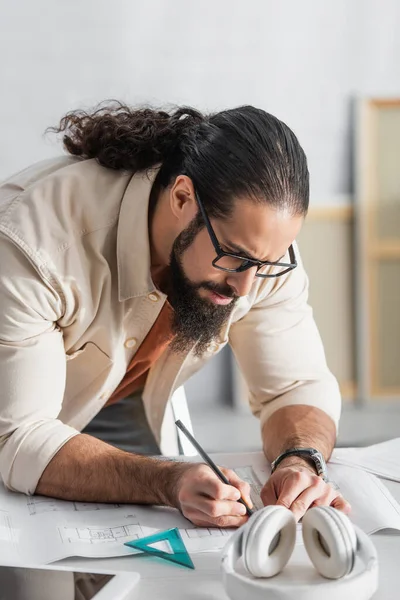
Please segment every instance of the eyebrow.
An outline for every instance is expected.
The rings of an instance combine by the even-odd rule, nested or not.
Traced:
[[[233,253],[236,253],[244,257],[244,258],[248,258],[256,261],[259,260],[250,255],[246,250],[234,243],[228,241],[222,245],[226,247],[232,249]],[[284,257],[286,253],[283,255],[275,261],[266,261],[269,262],[276,263],[280,261]],[[264,261],[259,261],[262,262],[266,262]]]
[[[224,245],[235,253],[237,253],[248,258],[252,258],[252,257],[245,249],[240,246],[229,241],[227,241]]]

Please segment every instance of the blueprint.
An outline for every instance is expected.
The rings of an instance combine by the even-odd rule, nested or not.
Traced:
[[[0,542],[11,542],[13,539],[13,530],[10,522],[10,518],[8,513],[0,510]]]
[[[8,491],[0,482],[0,564],[10,564],[26,566],[49,563],[64,558],[75,556],[98,558],[128,555],[139,552],[123,543],[147,536],[166,529],[178,527],[189,554],[206,551],[220,551],[225,545],[233,530],[216,528],[196,527],[177,510],[166,507],[137,505],[72,502],[38,496],[28,496]],[[351,520],[368,534],[385,529],[400,529],[400,507],[383,483],[370,473],[345,465],[330,464],[329,472],[352,507]],[[261,452],[239,455],[214,455],[213,459],[218,465],[233,468],[242,479],[248,481],[251,487],[251,496],[255,509],[261,508],[260,491],[270,475],[270,468]],[[297,526],[297,544],[302,544],[301,521]]]
[[[59,511],[62,510],[67,511],[106,510],[114,508],[119,508],[122,506],[118,504],[92,503],[80,502],[72,502],[51,498],[39,496],[33,496],[28,498],[27,502],[28,510],[31,515],[41,514],[45,512]]]
[[[3,566],[16,564],[20,561],[19,550],[18,552],[20,532],[14,526],[9,512],[0,509],[0,555],[2,559],[1,564]]]
[[[127,555],[138,552],[124,545],[125,542],[147,536],[168,528],[178,527],[189,553],[208,551],[216,551],[222,549],[233,530],[228,529],[196,527],[177,510],[165,507],[148,507],[141,505],[113,504],[74,502],[40,496],[28,496],[8,491],[0,483],[0,507],[4,508],[0,513],[0,560],[9,552],[12,546],[19,556],[18,562],[25,565],[50,562],[72,556],[93,557],[107,557]],[[236,470],[239,476],[251,485],[251,497],[255,507],[259,509],[262,505],[259,495],[265,475],[250,464],[242,464]],[[19,529],[14,529],[11,523],[17,523]],[[23,538],[17,533],[23,531]]]
[[[244,466],[240,466],[233,469],[241,479],[249,484],[251,488],[251,492],[250,496],[254,507],[257,510],[261,509],[263,506],[260,496],[261,491],[263,484],[260,479],[253,467],[249,465]]]

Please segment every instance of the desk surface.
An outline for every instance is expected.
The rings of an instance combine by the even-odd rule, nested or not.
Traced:
[[[66,559],[47,567],[69,570],[106,573],[137,572],[141,575],[140,583],[132,592],[131,599],[148,598],[183,600],[226,600],[227,597],[223,589],[217,553],[203,553],[192,556],[196,569],[193,571],[186,568],[168,564],[168,562],[140,555],[128,557],[96,560],[88,559]],[[400,534],[381,533],[371,536],[378,552],[380,579],[379,589],[373,600],[394,600],[399,598],[400,572],[399,566],[400,546]],[[395,498],[400,502],[400,484],[386,480],[385,483]],[[157,560],[157,568],[154,567]]]

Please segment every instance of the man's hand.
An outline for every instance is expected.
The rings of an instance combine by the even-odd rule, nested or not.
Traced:
[[[246,510],[245,506],[237,501],[240,497],[252,508],[249,484],[241,480],[234,471],[224,468],[220,468],[231,484],[226,486],[206,464],[186,464],[182,466],[182,471],[175,485],[175,500],[173,504],[180,509],[184,516],[196,525],[206,527],[239,527],[247,521]]]
[[[351,506],[343,497],[338,490],[334,489],[329,483],[325,483],[321,477],[316,474],[315,469],[305,461],[298,457],[290,457],[282,461],[262,489],[261,496],[264,505],[283,505],[292,511],[297,521],[302,517],[309,508],[316,506],[331,506],[347,514],[351,511]]]

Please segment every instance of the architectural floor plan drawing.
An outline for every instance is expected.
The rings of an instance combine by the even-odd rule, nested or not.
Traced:
[[[6,511],[0,509],[0,564],[3,566],[9,565],[14,566],[21,563],[22,559],[19,550],[19,541],[21,530],[14,528],[11,514]],[[2,596],[2,589],[0,589],[0,596]]]
[[[9,514],[7,512],[0,510],[0,541],[9,542],[13,542],[13,531]]]
[[[261,500],[260,495],[263,485],[252,467],[253,466],[242,466],[238,467],[234,467],[233,469],[238,476],[249,484],[251,488],[251,492],[250,496],[253,503],[255,509],[258,510],[262,508],[263,504]]]
[[[217,528],[205,528],[197,527],[192,529],[186,529],[184,530],[189,538],[192,539],[199,538],[203,538],[209,536],[217,537],[222,536],[230,536],[230,530],[225,530]]]
[[[41,496],[32,496],[27,499],[27,505],[30,515],[42,514],[47,512],[66,511],[74,511],[78,512],[83,511],[95,511],[119,508],[123,505],[117,504],[75,502],[67,501]]]
[[[144,536],[143,531],[139,523],[132,523],[119,526],[109,527],[94,526],[82,527],[57,527],[63,543],[70,543],[83,542],[89,544],[95,544],[107,542],[118,542],[122,543],[127,540],[138,539]]]
[[[29,497],[8,490],[0,483],[0,558],[2,564],[41,565],[72,556],[93,558],[125,556],[140,552],[124,544],[171,528],[178,528],[189,553],[221,551],[233,529],[194,527],[180,512],[169,507],[158,506],[72,502],[38,496]],[[352,521],[369,534],[385,529],[400,529],[400,510],[396,501],[378,478],[368,472],[345,465],[330,464],[330,474],[352,506]],[[212,457],[216,463],[235,470],[238,475],[250,484],[253,503],[256,509],[260,506],[259,494],[270,474],[270,467],[262,453],[251,453],[240,455],[216,455]],[[303,544],[301,521],[297,526],[296,544]]]
[[[0,484],[0,552],[6,561],[13,550],[18,551],[23,562],[43,564],[55,561],[69,556],[94,558],[101,557],[123,556],[138,552],[124,543],[142,538],[170,528],[178,528],[189,553],[209,551],[218,551],[225,546],[228,536],[232,533],[231,529],[210,528],[193,526],[180,512],[169,507],[157,506],[76,502],[41,496],[27,496],[11,492]],[[257,509],[260,505],[259,493],[268,476],[265,458],[254,459],[246,455],[232,458],[227,457],[226,466],[234,469],[239,476],[250,484],[252,501]],[[225,464],[225,458],[221,456],[221,465]]]

